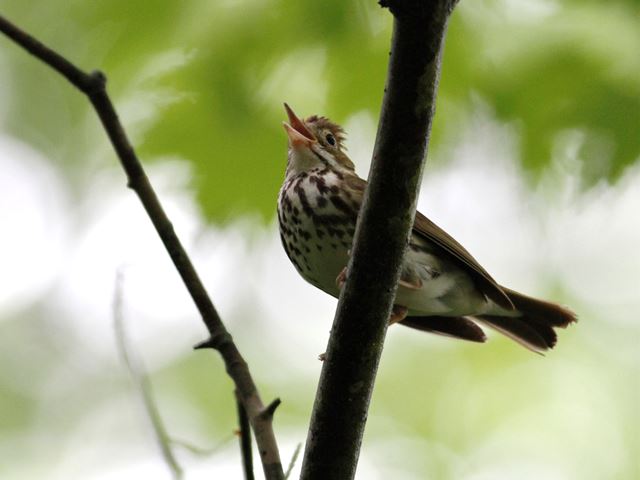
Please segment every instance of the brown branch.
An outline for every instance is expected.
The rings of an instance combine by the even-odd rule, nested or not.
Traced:
[[[303,463],[301,478],[305,480],[334,478],[349,479],[354,477],[375,378],[400,273],[402,260],[415,214],[416,203],[434,110],[440,62],[440,55],[448,18],[456,2],[452,0],[388,0],[380,4],[390,8],[394,16],[393,35],[388,73],[368,186],[356,231],[346,283],[341,293],[312,414]]]
[[[251,433],[247,413],[242,403],[239,398],[236,398],[240,446],[243,468],[244,476],[245,480],[254,480],[252,450]]]
[[[210,335],[210,340],[201,346],[208,346],[218,350],[233,381],[249,417],[259,449],[266,479],[282,479],[284,474],[272,425],[272,415],[263,415],[264,406],[246,363],[221,320],[184,248],[176,234],[155,193],[134,150],[129,141],[106,91],[106,77],[99,70],[88,75],[65,58],[0,16],[0,30],[20,46],[58,72],[88,97],[100,119],[127,175],[129,187],[135,191],[143,205],[200,313]]]

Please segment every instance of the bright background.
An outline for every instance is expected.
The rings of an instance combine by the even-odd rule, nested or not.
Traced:
[[[640,478],[640,281],[640,9],[637,1],[478,0],[461,2],[452,19],[446,45],[434,135],[418,207],[459,239],[502,284],[572,306],[581,322],[561,333],[557,350],[539,357],[494,334],[487,345],[468,344],[396,327],[389,330],[364,441],[358,479],[499,479],[590,480]],[[99,68],[108,73],[110,93],[153,182],[224,319],[246,357],[265,399],[282,398],[275,425],[285,464],[305,435],[320,368],[316,355],[324,351],[336,301],[301,281],[284,255],[274,222],[275,200],[286,162],[282,102],[287,101],[301,114],[322,113],[343,124],[349,133],[348,148],[361,176],[367,175],[386,69],[392,17],[372,0],[81,1],[77,0],[0,0],[0,12],[87,70]],[[125,188],[125,177],[87,101],[56,74],[1,37],[0,46],[0,479],[82,479],[169,478],[139,397],[115,345],[113,308],[116,271],[123,272],[123,315],[132,346],[149,371],[155,398],[171,436],[214,451],[205,457],[175,447],[187,478],[241,478],[232,386],[216,353],[190,350],[205,334],[197,313],[134,194]]]

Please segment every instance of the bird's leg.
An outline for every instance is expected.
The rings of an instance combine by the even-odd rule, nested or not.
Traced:
[[[346,281],[347,271],[347,267],[344,267],[337,277],[336,278],[336,284],[340,291],[343,287]],[[326,358],[326,352],[325,352],[318,355],[318,360],[324,362]]]
[[[406,288],[410,290],[420,290],[423,286],[423,282],[421,277],[414,266],[405,262],[401,274],[399,282],[399,286]]]
[[[402,321],[407,317],[408,310],[407,307],[401,306],[394,303],[392,310],[389,320],[389,326]]]
[[[344,267],[337,277],[336,278],[336,284],[340,291],[343,287],[346,281],[347,271],[347,267]]]
[[[392,310],[388,323],[388,327],[394,324],[402,321],[406,318],[408,311],[407,307],[402,306],[394,304]],[[319,354],[318,360],[324,362],[326,358],[326,352]],[[345,282],[342,280],[342,284]],[[340,287],[342,285],[338,284]],[[345,269],[343,272],[347,270]]]
[[[401,278],[399,281],[399,286],[401,286],[411,290],[419,290],[422,288],[423,284],[422,280],[419,278],[415,278],[407,279]]]
[[[406,307],[394,304],[389,320],[389,325],[392,325],[396,323],[400,322],[406,318],[408,310]],[[347,271],[347,267],[345,267],[339,274],[336,279],[336,284],[341,291],[346,281]],[[416,289],[421,288],[422,284],[419,280],[411,284],[408,282],[401,280],[400,284],[409,288]],[[320,360],[324,360],[324,353],[319,356]]]

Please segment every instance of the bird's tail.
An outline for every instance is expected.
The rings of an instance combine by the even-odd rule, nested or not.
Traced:
[[[494,315],[481,315],[470,317],[442,317],[432,316],[408,317],[399,323],[404,326],[452,337],[477,342],[484,342],[486,338],[480,327],[475,322],[486,325],[509,337],[534,352],[542,352],[553,348],[557,340],[557,335],[554,328],[564,328],[577,320],[576,315],[568,309],[557,304],[532,298],[506,288],[502,288],[521,315],[514,317],[509,317]]]
[[[522,315],[517,317],[509,317],[490,315],[482,315],[474,317],[480,322],[500,332],[521,344],[527,348],[536,352],[542,352],[553,348],[557,341],[557,335],[554,328],[564,328],[577,320],[575,313],[564,307],[554,303],[529,297],[509,289],[503,288],[515,307]]]
[[[446,336],[474,342],[482,343],[486,341],[486,336],[480,327],[471,319],[467,317],[418,316],[411,316],[402,320],[399,324],[419,330]]]

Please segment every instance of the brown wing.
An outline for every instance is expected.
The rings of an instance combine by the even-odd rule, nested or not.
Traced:
[[[489,274],[472,256],[469,252],[452,237],[430,220],[419,212],[416,213],[413,232],[439,247],[458,261],[472,277],[476,285],[485,296],[493,301],[500,306],[511,311],[515,308],[508,296],[500,286]]]
[[[419,212],[416,212],[413,233],[424,238],[447,254],[460,264],[473,279],[476,285],[483,294],[500,306],[508,310],[516,309],[510,299],[500,286],[478,262],[474,259],[470,253],[451,236]],[[355,175],[345,176],[345,184],[357,201],[361,203],[367,182]]]

